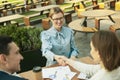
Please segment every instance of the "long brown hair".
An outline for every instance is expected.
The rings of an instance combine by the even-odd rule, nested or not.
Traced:
[[[118,38],[115,33],[114,33],[110,31],[105,31],[101,30],[103,31],[99,31],[94,34],[92,38],[92,42],[94,47],[95,47],[95,49],[99,51],[99,54],[105,68],[109,71],[111,71],[119,67],[120,65],[120,42]]]

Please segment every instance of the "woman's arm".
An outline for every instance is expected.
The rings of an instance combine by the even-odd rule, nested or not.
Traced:
[[[56,60],[57,61],[59,65],[65,65],[64,61],[61,59],[61,56],[55,54],[51,51],[52,47],[52,45],[51,40],[49,35],[45,33],[47,32],[43,31],[41,34],[42,47],[42,51],[43,57],[44,55],[47,59],[47,65],[49,65],[53,64],[53,61]]]
[[[71,57],[73,57],[77,56],[79,52],[75,45],[74,34],[73,36],[73,31],[71,29],[71,38],[70,42],[71,52]]]
[[[75,61],[70,59],[66,59],[68,60],[65,60],[67,64],[71,65],[72,67],[79,71],[88,75],[89,76],[93,76],[91,75],[95,74],[100,68],[101,70],[100,65],[98,65],[86,64],[79,61]]]
[[[50,40],[50,36],[44,31],[40,33],[42,34],[39,36],[41,36],[42,46],[42,48],[41,46],[43,56],[45,56],[46,57],[48,61],[53,61],[55,59],[53,59],[55,54],[51,51],[52,47],[52,44]]]

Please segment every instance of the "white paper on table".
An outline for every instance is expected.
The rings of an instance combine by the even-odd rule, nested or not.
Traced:
[[[78,76],[79,79],[87,79],[87,75],[83,73],[80,73]]]
[[[56,75],[56,76],[53,80],[71,80],[72,78],[76,73],[75,72],[71,72],[70,68],[68,67],[70,66],[58,66],[60,67],[47,68],[42,69],[42,74],[43,78],[50,78],[51,75]],[[67,75],[67,79],[66,78]],[[70,79],[68,79],[68,78],[69,78]]]

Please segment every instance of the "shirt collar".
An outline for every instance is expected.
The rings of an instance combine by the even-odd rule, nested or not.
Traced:
[[[11,75],[12,74],[8,72],[0,69],[1,72]]]
[[[65,38],[64,33],[63,35],[64,27],[63,25],[60,32],[59,32],[56,30],[54,26],[53,25],[50,29],[50,32],[52,32],[53,36],[57,37],[55,36],[60,35],[64,38]]]

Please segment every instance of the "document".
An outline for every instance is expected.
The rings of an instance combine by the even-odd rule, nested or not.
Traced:
[[[42,77],[45,78],[49,78],[53,80],[71,80],[76,73],[71,71],[69,67],[70,66],[58,66],[60,67],[46,68],[42,69]]]
[[[81,72],[78,76],[79,79],[83,79],[87,80],[88,79],[86,74],[82,73]]]

